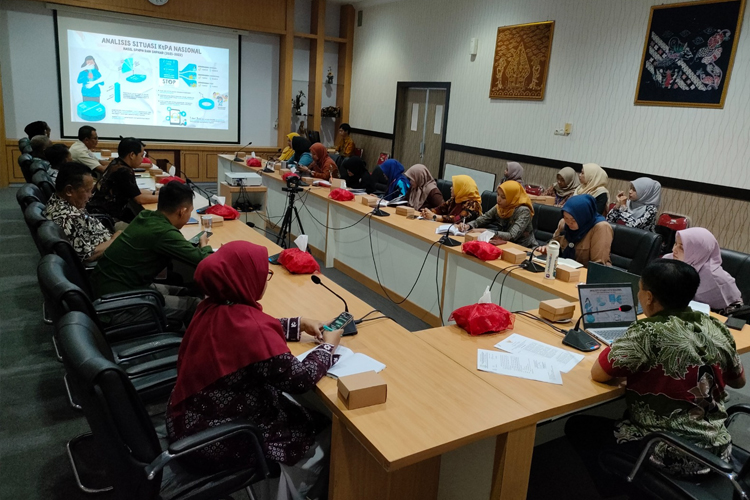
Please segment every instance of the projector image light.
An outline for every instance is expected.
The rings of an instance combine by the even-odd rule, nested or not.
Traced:
[[[252,172],[225,172],[225,179],[228,185],[233,186],[258,186],[262,185],[262,179],[260,175]]]

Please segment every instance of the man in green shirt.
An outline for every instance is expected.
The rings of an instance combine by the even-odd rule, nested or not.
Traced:
[[[194,247],[179,231],[189,221],[193,208],[193,193],[189,187],[174,180],[161,189],[156,211],[142,211],[119,237],[105,251],[92,275],[92,284],[96,298],[111,293],[135,290],[151,287],[162,293],[165,299],[165,313],[168,319],[181,321],[188,324],[200,299],[186,295],[185,288],[152,284],[155,277],[168,266],[171,260],[175,259],[196,267],[211,251],[206,234],[202,235],[198,247]],[[119,322],[127,318],[118,318]]]

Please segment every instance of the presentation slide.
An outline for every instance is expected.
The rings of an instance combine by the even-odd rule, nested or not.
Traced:
[[[115,23],[110,30],[81,30],[58,25],[58,38],[66,41],[60,48],[60,61],[64,135],[76,135],[79,127],[85,123],[96,127],[100,137],[132,136],[153,140],[197,140],[209,142],[238,142],[237,108],[238,86],[236,56],[222,39],[218,44],[192,43],[174,40],[186,37],[184,32],[172,37],[163,35],[163,30],[153,27],[152,32],[161,36],[147,37],[118,34],[123,26]]]

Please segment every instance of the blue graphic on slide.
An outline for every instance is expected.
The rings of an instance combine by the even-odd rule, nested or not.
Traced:
[[[120,103],[121,101],[121,84],[117,81],[114,85],[114,99],[116,103]]]
[[[83,121],[92,122],[102,121],[106,116],[106,108],[100,103],[92,101],[83,101],[77,105],[77,114]]]
[[[132,83],[140,83],[146,80],[147,76],[144,74],[135,74],[135,65],[134,61],[132,57],[131,57],[124,60],[122,66],[122,73],[125,74],[129,72],[132,74],[125,79]]]
[[[189,87],[197,87],[197,80],[196,82],[197,74],[197,68],[196,64],[188,64],[180,71],[179,76]]]
[[[178,61],[173,59],[169,59],[159,58],[159,72],[160,78],[166,79],[177,80],[179,77],[178,65]]]
[[[201,108],[205,110],[209,110],[213,109],[215,105],[213,100],[205,98],[199,100],[198,104]]]

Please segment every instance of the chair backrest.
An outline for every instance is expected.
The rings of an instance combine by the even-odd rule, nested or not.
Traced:
[[[658,257],[662,242],[661,235],[648,231],[617,224],[610,224],[614,232],[613,241],[611,247],[611,259],[612,265],[624,269],[633,274],[641,275],[643,270],[648,263]]]
[[[750,304],[750,255],[744,253],[726,249],[721,249],[722,265],[723,269],[728,272],[731,276],[735,278],[736,284],[742,294],[742,297],[745,304]]]
[[[440,190],[443,197],[446,201],[450,199],[451,195],[452,181],[444,179],[437,179],[436,182],[438,189]]]
[[[485,190],[481,195],[481,201],[483,213],[487,213],[493,207],[497,205],[497,192],[495,191]]]
[[[29,204],[33,202],[42,203],[43,194],[37,186],[31,183],[27,183],[20,187],[16,193],[16,200],[23,212]]]
[[[320,142],[320,134],[318,131],[308,130],[307,136],[311,143],[315,143]]]
[[[363,148],[358,148],[354,147],[352,155],[355,156],[357,156],[361,158],[363,157],[364,152]]]
[[[533,203],[534,215],[532,221],[535,233],[535,238],[539,244],[543,244],[551,240],[558,226],[559,222],[563,217],[561,208],[548,205]]]
[[[30,166],[33,160],[32,155],[27,153],[23,153],[18,157],[17,161],[27,183],[31,183],[32,181],[30,169]]]
[[[57,223],[52,224],[45,224],[39,227],[37,232],[39,241],[45,255],[50,254],[54,254],[60,257],[66,264],[69,269],[67,273],[73,283],[86,293],[89,298],[93,298],[93,292],[87,276],[85,267],[62,229]]]
[[[38,236],[38,230],[41,225],[46,223],[55,224],[43,215],[45,205],[39,202],[30,202],[24,211],[24,219],[35,243],[41,255],[44,255],[44,250],[40,243]]]
[[[148,480],[144,470],[162,451],[159,441],[147,411],[143,403],[125,372],[102,353],[103,339],[95,324],[85,314],[71,311],[62,318],[58,326],[59,346],[69,381],[82,408],[96,444],[102,452],[101,457],[108,481],[113,487],[113,493],[117,499],[152,499],[157,497],[161,487],[162,473],[157,474],[153,480]]]
[[[22,137],[18,142],[19,150],[23,151],[23,149],[30,145],[30,139],[26,137]]]
[[[46,170],[38,169],[32,175],[32,181],[40,190],[44,198],[43,202],[46,203],[49,199],[55,192],[55,187],[53,182]],[[35,165],[32,164],[32,171]]]
[[[42,257],[37,267],[37,277],[50,317],[55,325],[66,313],[74,311],[83,313],[91,318],[99,326],[96,312],[92,303],[85,291],[75,284],[75,273],[62,258],[54,254],[49,254]]]

